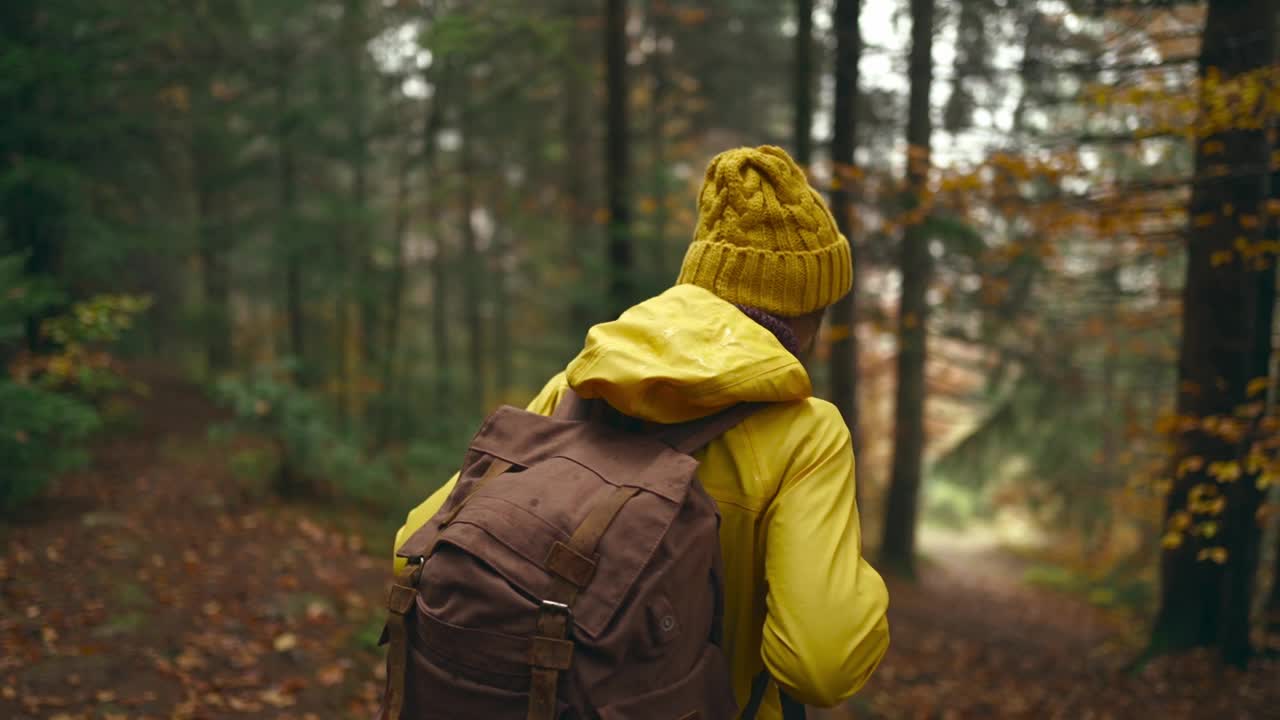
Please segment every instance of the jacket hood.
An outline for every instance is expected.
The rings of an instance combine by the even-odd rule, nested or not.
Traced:
[[[651,422],[674,423],[696,419],[740,402],[783,402],[804,399],[813,394],[809,376],[800,361],[783,347],[772,333],[708,290],[684,283],[629,309],[617,320],[592,327],[582,350],[565,371],[569,385],[583,398],[601,398],[622,413]]]

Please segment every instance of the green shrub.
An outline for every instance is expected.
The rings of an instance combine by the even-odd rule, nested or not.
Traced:
[[[396,495],[394,476],[385,458],[372,458],[365,450],[359,432],[342,430],[333,412],[318,398],[294,385],[288,378],[288,366],[260,368],[242,377],[226,377],[217,382],[213,390],[216,401],[233,411],[234,419],[213,428],[215,438],[226,440],[237,434],[266,439],[276,451],[276,466],[273,471],[275,491],[283,495],[330,493],[372,504],[382,504]],[[240,463],[252,467],[249,474],[261,474],[262,468],[259,457],[252,463]]]
[[[98,417],[91,405],[73,397],[5,379],[0,381],[0,465],[4,470],[0,475],[0,511],[7,513],[40,492],[52,476],[83,465],[87,454],[78,446],[98,425]]]
[[[127,385],[106,348],[118,340],[131,325],[133,317],[147,307],[149,300],[128,296],[99,296],[71,305],[65,313],[44,320],[39,328],[44,345],[39,353],[19,351],[7,365],[9,377],[0,378],[0,504],[0,512],[8,513],[40,492],[54,475],[83,465],[88,457],[80,444],[101,425],[97,403],[107,404],[113,394]],[[38,317],[64,301],[64,297],[50,281],[24,275],[22,259],[14,255],[0,257],[0,348],[18,346],[24,338],[26,318]]]

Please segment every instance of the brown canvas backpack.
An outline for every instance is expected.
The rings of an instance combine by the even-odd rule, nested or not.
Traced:
[[[504,406],[488,418],[471,442],[456,486],[437,514],[403,544],[397,553],[409,562],[389,591],[387,683],[379,720],[729,720],[738,716],[720,636],[724,603],[716,505],[695,478],[697,463],[690,455],[758,408],[746,403],[700,421],[661,427],[621,416],[601,401],[583,401],[570,391],[551,418]],[[753,716],[768,678],[757,682],[747,712]],[[789,702],[787,718],[798,716]]]

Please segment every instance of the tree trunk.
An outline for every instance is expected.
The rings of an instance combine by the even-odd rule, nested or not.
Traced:
[[[482,300],[481,285],[487,283],[482,274],[482,269],[472,216],[475,209],[474,187],[476,176],[474,153],[473,123],[469,107],[463,114],[461,147],[460,147],[462,182],[462,232],[464,271],[463,275],[464,291],[464,321],[467,328],[469,344],[468,370],[470,386],[469,409],[478,413],[484,410],[486,391],[486,373],[484,333],[481,305]]]
[[[395,423],[401,406],[396,400],[398,393],[399,365],[398,361],[406,273],[406,240],[409,222],[409,199],[411,172],[411,144],[406,137],[400,148],[400,161],[397,173],[394,221],[392,236],[393,265],[388,285],[386,324],[383,330],[386,345],[383,349],[382,395],[385,400],[378,431],[378,443],[385,446],[396,433]]]
[[[924,424],[927,305],[927,293],[932,271],[922,205],[928,176],[931,128],[930,97],[933,73],[932,52],[934,0],[911,0],[912,46],[909,63],[910,94],[907,135],[908,151],[906,212],[910,214],[905,226],[901,257],[902,288],[898,322],[899,345],[892,477],[885,515],[882,557],[887,566],[907,574],[914,573],[915,532],[925,444]]]
[[[794,158],[799,165],[807,171],[812,161],[813,71],[813,42],[812,38],[813,20],[813,0],[796,0],[797,33],[795,39],[794,76],[793,80],[794,120],[793,130]],[[837,75],[841,74],[838,66],[843,58],[839,42],[843,32],[849,31],[837,25]],[[847,88],[838,87],[836,93],[847,92]],[[852,163],[852,156],[847,160],[836,161]],[[840,18],[847,22],[848,18]]]
[[[210,371],[217,372],[229,369],[232,361],[232,333],[230,319],[230,285],[228,261],[220,232],[224,215],[221,203],[215,199],[216,192],[204,187],[198,194],[197,202],[200,244],[199,251],[202,273],[203,303],[208,320],[205,333],[206,363]]]
[[[446,418],[452,415],[452,357],[449,333],[449,278],[450,266],[446,234],[438,221],[440,188],[440,171],[437,165],[438,135],[448,111],[447,100],[452,89],[453,74],[446,60],[441,66],[432,100],[426,104],[426,114],[423,126],[423,174],[425,190],[422,203],[434,250],[429,267],[432,293],[431,302],[431,330],[434,372],[432,377],[434,382],[432,407],[436,418]]]
[[[366,132],[364,67],[366,31],[362,0],[346,0],[343,13],[347,66],[347,161],[352,178],[348,210],[346,215],[344,246],[339,258],[339,270],[345,277],[345,291],[340,299],[342,378],[341,382],[343,417],[349,423],[363,415],[363,364],[368,352],[363,333],[369,326],[371,311],[365,290],[370,280],[371,268],[366,217],[368,154]]]
[[[1264,543],[1269,542],[1273,551],[1271,585],[1263,602],[1262,611],[1263,632],[1267,643],[1267,654],[1272,657],[1280,657],[1280,518],[1271,517],[1263,534]],[[1265,417],[1276,417],[1277,401],[1280,397],[1280,358],[1276,352],[1275,308],[1273,302],[1272,313],[1270,360],[1268,376],[1270,380],[1266,398]],[[1272,171],[1270,178],[1269,195],[1272,200],[1280,200],[1280,172]],[[1280,239],[1280,219],[1272,217],[1268,225],[1268,239],[1274,242]],[[1268,497],[1263,501],[1280,505],[1280,484],[1267,489]],[[1270,282],[1276,283],[1274,276]]]
[[[1271,647],[1280,653],[1280,534],[1276,535],[1277,543],[1274,549],[1272,583],[1264,608],[1263,616],[1265,625],[1265,632],[1271,643]]]
[[[494,312],[493,352],[496,388],[501,398],[514,391],[512,373],[511,314],[508,279],[508,265],[512,244],[510,239],[516,211],[515,190],[505,182],[500,182],[497,187],[500,197],[496,198],[501,215],[496,219],[493,239],[492,258],[489,262]]]
[[[1261,230],[1240,222],[1242,217],[1262,217],[1268,184],[1265,172],[1243,172],[1260,158],[1269,157],[1267,136],[1262,129],[1240,129],[1208,135],[1198,140],[1189,216],[1212,222],[1194,222],[1189,230],[1187,271],[1182,300],[1182,336],[1179,361],[1177,414],[1198,419],[1232,417],[1249,399],[1248,382],[1268,374],[1260,359],[1264,342],[1269,356],[1269,298],[1274,292],[1274,272],[1232,250],[1237,236],[1253,244],[1261,240]],[[1177,435],[1173,467],[1186,470],[1185,459],[1198,458],[1203,466],[1180,474],[1167,500],[1166,517],[1173,529],[1188,521],[1190,531],[1212,520],[1221,531],[1211,537],[1186,532],[1178,546],[1167,548],[1162,558],[1161,606],[1152,631],[1150,653],[1170,652],[1200,646],[1216,646],[1228,663],[1243,664],[1251,653],[1248,632],[1248,607],[1257,564],[1259,533],[1254,517],[1262,496],[1250,472],[1231,483],[1220,483],[1209,473],[1215,463],[1244,462],[1252,438],[1241,438],[1197,428]],[[1213,67],[1226,80],[1274,62],[1275,10],[1268,0],[1210,0],[1198,66],[1201,78]],[[1220,516],[1210,511],[1196,512],[1188,497],[1198,485],[1198,491],[1225,497],[1226,505]],[[1210,99],[1201,97],[1202,112],[1208,112]],[[1252,43],[1238,43],[1240,37],[1252,37]]]
[[[450,417],[452,401],[452,357],[449,333],[449,264],[448,249],[444,233],[439,224],[434,222],[436,206],[431,199],[434,193],[430,189],[427,193],[428,200],[425,204],[428,218],[432,220],[434,247],[435,251],[431,261],[432,296],[431,309],[431,328],[434,357],[434,405],[436,418]]]
[[[628,42],[626,34],[627,12],[627,0],[607,0],[607,10],[605,48],[607,73],[607,138],[606,143],[609,244],[608,248],[609,270],[608,303],[612,316],[620,315],[634,300],[633,255],[628,181],[629,173],[628,89],[626,71]]]
[[[651,103],[649,117],[650,152],[652,168],[651,244],[653,256],[653,269],[657,280],[664,280],[669,274],[667,264],[667,226],[668,222],[667,201],[668,192],[666,146],[667,111],[666,102],[669,80],[664,47],[667,29],[667,13],[672,11],[664,4],[654,10],[651,20],[655,41],[654,49],[649,58],[651,78]]]
[[[593,243],[592,217],[593,203],[587,163],[582,160],[589,155],[586,101],[590,98],[590,83],[585,81],[586,67],[590,67],[585,34],[577,24],[581,19],[579,0],[569,0],[566,10],[574,23],[563,68],[564,76],[561,127],[564,150],[562,181],[566,199],[564,212],[567,228],[566,262],[568,297],[568,336],[576,341],[582,337],[593,320],[590,301],[583,289],[588,286],[589,275],[585,270],[584,258],[591,256],[590,250]]]
[[[290,58],[283,57],[277,69],[277,119],[278,203],[280,216],[277,228],[276,241],[285,264],[285,306],[291,354],[298,365],[295,378],[300,386],[307,386],[305,320],[303,305],[303,255],[296,230],[297,224],[297,185],[295,148],[293,134],[295,122],[290,95],[293,66]]]
[[[230,320],[230,284],[225,231],[226,205],[221,184],[224,180],[214,134],[208,126],[216,110],[201,83],[197,83],[194,95],[194,126],[191,137],[192,169],[194,173],[195,205],[202,292],[202,312],[206,319],[203,336],[207,370],[215,373],[229,369],[232,361],[232,332]]]
[[[855,453],[860,449],[857,442],[859,435],[857,393],[858,351],[856,331],[857,287],[861,269],[858,265],[857,238],[853,226],[852,206],[854,198],[854,185],[851,171],[855,162],[856,126],[855,104],[859,89],[858,67],[862,46],[860,31],[860,0],[837,0],[834,19],[836,36],[835,89],[831,152],[832,175],[831,208],[840,230],[850,242],[853,253],[853,290],[832,307],[830,322],[830,372],[831,396],[855,439]],[[806,105],[810,102],[809,79],[802,80],[797,70],[797,96],[796,129],[797,149],[808,146],[810,110],[801,111],[799,97],[804,96]],[[811,31],[812,2],[801,2],[800,32]],[[799,154],[797,161],[807,165],[809,158]],[[809,41],[798,44],[809,47]]]

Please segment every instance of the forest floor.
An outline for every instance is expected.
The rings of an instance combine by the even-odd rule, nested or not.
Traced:
[[[381,682],[380,654],[376,646],[389,559],[384,547],[370,547],[334,514],[295,504],[267,503],[247,497],[228,468],[225,450],[209,444],[207,428],[219,416],[195,389],[175,381],[154,381],[136,427],[100,442],[91,467],[60,480],[53,492],[0,534],[0,719],[270,718],[370,718]],[[1217,671],[1201,657],[1152,664],[1138,677],[1120,671],[1133,652],[1131,624],[1071,596],[1024,585],[1020,561],[996,551],[955,549],[931,555],[917,584],[891,581],[891,651],[865,690],[845,708],[812,714],[819,718],[1280,718],[1280,664],[1258,662],[1246,673]]]

